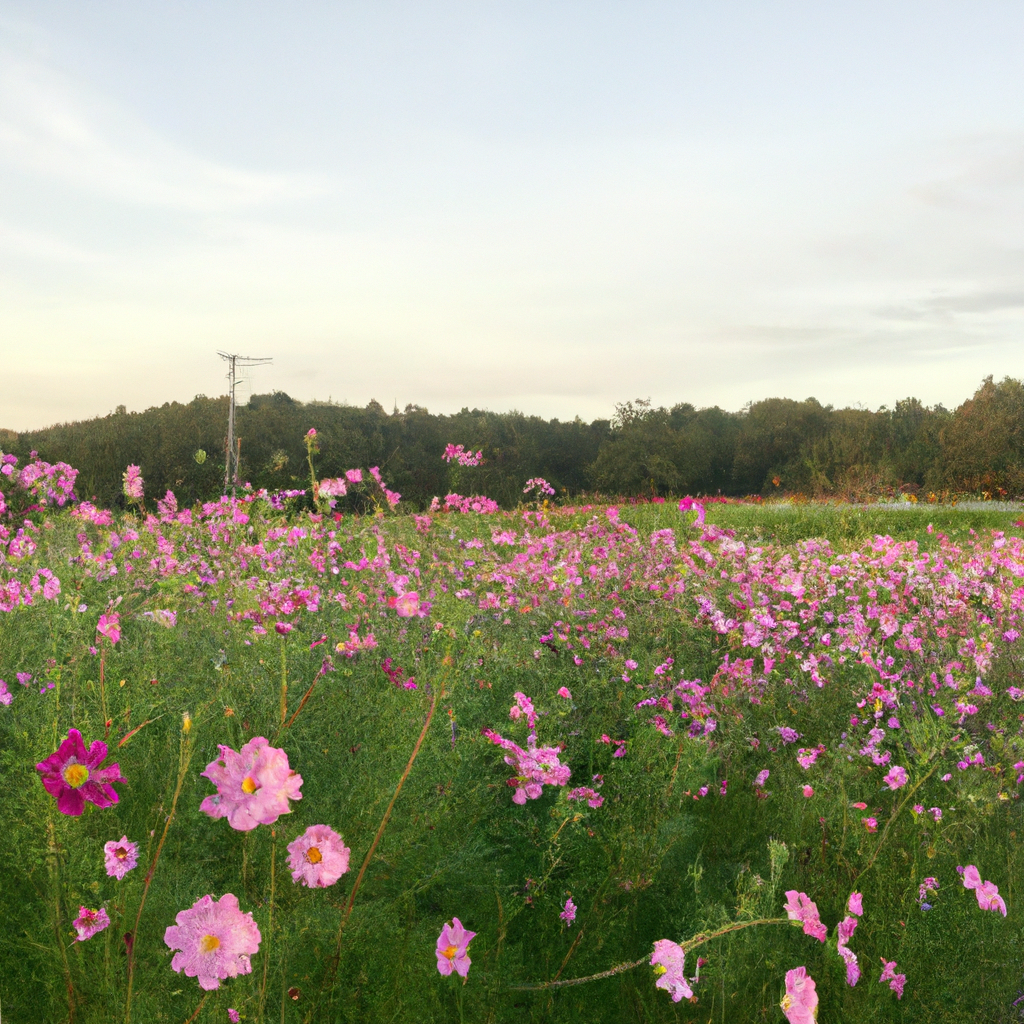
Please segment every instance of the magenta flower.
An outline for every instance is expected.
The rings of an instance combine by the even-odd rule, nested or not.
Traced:
[[[786,993],[779,1005],[790,1024],[815,1024],[817,1013],[818,999],[814,980],[808,975],[805,967],[801,966],[787,972],[785,978]]]
[[[107,756],[107,745],[101,741],[94,741],[87,752],[79,730],[71,728],[55,753],[35,766],[46,791],[57,800],[58,809],[66,815],[81,816],[86,800],[103,809],[117,803],[120,798],[111,784],[126,781],[120,775],[118,762],[101,769],[100,764]]]
[[[847,906],[849,913],[859,916],[863,916],[862,894],[858,892],[854,892],[849,896]]]
[[[566,900],[563,911],[559,915],[560,919],[564,920],[570,927],[575,920],[577,908],[570,897]]]
[[[812,785],[804,785],[802,788],[803,796],[808,799],[814,796],[814,792]]]
[[[908,778],[908,773],[902,766],[893,766],[888,773],[884,776],[883,780],[891,790],[896,790],[906,785]]]
[[[859,967],[857,955],[845,945],[839,944],[836,950],[845,962],[847,982],[852,988],[856,985],[860,978],[861,972]]]
[[[121,633],[118,613],[114,612],[108,614],[104,614],[99,617],[97,628],[97,632],[102,636],[106,637],[112,644],[116,644],[120,640]]]
[[[125,834],[120,841],[109,841],[104,845],[105,859],[105,868],[108,875],[121,881],[128,872],[137,866],[138,849],[137,844],[130,842]]]
[[[239,1024],[240,1020],[240,1016],[237,1010],[229,1007],[227,1010],[228,1018],[231,1024]]]
[[[345,846],[340,836],[326,825],[318,824],[311,826],[287,847],[293,880],[309,887],[326,887],[335,884],[349,868],[350,849]]]
[[[444,925],[437,940],[436,946],[437,968],[440,974],[448,977],[453,970],[463,978],[467,977],[471,961],[468,952],[469,944],[477,933],[466,930],[457,917]]]
[[[363,478],[361,469],[351,469],[346,471],[345,476],[347,481],[352,484],[357,484],[361,483]]]
[[[4,680],[0,680],[0,704],[9,705],[13,702],[13,695],[10,693]]]
[[[804,893],[793,890],[786,891],[787,901],[784,907],[790,920],[802,923],[804,933],[823,942],[827,940],[827,929],[820,919],[819,912],[814,902]]]
[[[251,739],[238,752],[224,745],[219,745],[220,758],[210,763],[201,774],[217,785],[217,794],[205,798],[199,808],[213,818],[227,817],[231,827],[240,831],[250,831],[260,824],[273,824],[281,814],[290,813],[289,800],[301,799],[302,777],[290,769],[287,754],[283,749],[271,747],[268,740],[263,736]]]
[[[650,963],[655,969],[655,975],[659,977],[655,986],[669,992],[673,1002],[679,1002],[683,998],[691,998],[693,994],[684,974],[685,952],[680,945],[668,939],[656,940]]]
[[[880,958],[883,964],[883,970],[879,979],[880,984],[888,981],[890,987],[897,995],[898,1000],[902,998],[906,978],[905,974],[896,974],[895,969],[897,965],[897,961],[887,962],[884,958]]]
[[[565,699],[572,700],[572,695],[568,688],[563,686],[557,691],[557,695]]]
[[[75,942],[85,941],[109,926],[110,920],[106,909],[101,907],[97,910],[93,910],[81,905],[79,915],[72,923],[76,933]]]
[[[229,892],[215,902],[210,894],[202,897],[191,907],[176,914],[176,924],[165,929],[164,941],[175,953],[171,963],[172,969],[189,977],[197,977],[202,990],[219,988],[220,980],[251,972],[250,956],[258,952],[261,934],[251,914],[240,912],[237,898]]]
[[[878,823],[876,817],[870,816],[861,819],[867,831],[872,833],[877,831]]]
[[[123,490],[126,497],[131,501],[140,501],[144,495],[144,481],[141,475],[141,468],[137,465],[129,465],[126,471],[123,475]]]
[[[419,594],[415,591],[411,591],[389,599],[388,606],[395,609],[399,617],[413,617],[419,615],[420,609]]]

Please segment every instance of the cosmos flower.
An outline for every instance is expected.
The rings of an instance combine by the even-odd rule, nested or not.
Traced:
[[[318,824],[311,826],[287,847],[293,880],[309,887],[326,887],[335,884],[349,868],[350,849],[344,845],[341,837],[326,825]]]
[[[115,611],[107,614],[102,614],[99,618],[97,626],[97,632],[102,636],[106,637],[112,644],[116,644],[120,640],[121,632],[119,622],[119,615]]]
[[[859,916],[863,916],[862,894],[858,892],[854,892],[848,897],[847,908],[850,913]]]
[[[86,800],[103,809],[117,803],[120,798],[111,784],[127,781],[121,777],[117,762],[101,769],[101,762],[107,757],[107,745],[101,741],[94,741],[87,752],[79,730],[71,728],[56,752],[36,766],[45,790],[57,800],[58,809],[66,815],[81,816]]]
[[[140,501],[144,495],[144,481],[141,475],[141,471],[139,465],[129,465],[123,476],[123,491],[126,497],[131,501]]]
[[[790,920],[802,923],[804,933],[821,941],[826,941],[827,935],[827,929],[820,919],[819,912],[814,902],[804,893],[793,890],[786,891],[787,901],[784,907]]]
[[[814,980],[808,975],[805,967],[801,966],[787,972],[785,978],[786,992],[780,1004],[782,1010],[789,1024],[815,1024],[817,1013],[818,999]]]
[[[250,913],[241,913],[237,898],[228,892],[215,902],[210,894],[202,897],[191,907],[176,914],[176,924],[165,929],[164,941],[175,953],[171,963],[172,969],[189,977],[197,977],[201,988],[209,991],[219,987],[220,980],[252,972],[250,956],[258,952],[261,937],[259,929]]]
[[[471,961],[468,952],[469,944],[477,933],[468,931],[457,917],[444,925],[438,937],[436,945],[437,968],[440,974],[448,977],[453,970],[463,978],[467,977]]]
[[[566,900],[563,911],[559,915],[560,919],[564,920],[570,927],[576,918],[577,907],[570,897]]]
[[[105,859],[105,868],[108,875],[122,881],[129,870],[137,866],[138,849],[137,844],[130,842],[125,834],[119,841],[109,841],[104,845]]]
[[[85,941],[109,926],[110,920],[106,909],[101,907],[97,910],[93,910],[81,905],[79,915],[72,923],[76,933],[75,942]]]
[[[684,975],[684,966],[685,952],[680,945],[668,939],[656,940],[650,963],[654,968],[657,976],[656,987],[667,991],[674,1002],[679,1002],[683,998],[691,998],[693,993]]]
[[[898,999],[902,999],[903,992],[906,979],[905,974],[898,974],[894,972],[897,965],[897,961],[887,962],[884,958],[880,958],[883,964],[883,970],[879,979],[880,984],[888,981],[891,990],[895,992]]]
[[[1005,917],[1007,913],[1006,903],[999,894],[998,887],[988,880],[982,881],[980,874],[976,866],[970,864],[962,870],[964,888],[974,890],[980,909],[998,911]]]
[[[557,692],[557,695],[565,699],[572,700],[572,695],[568,688],[562,685]]]
[[[226,817],[232,828],[241,831],[250,831],[260,824],[273,824],[281,814],[290,813],[289,800],[301,799],[302,777],[290,769],[286,752],[282,749],[271,747],[268,740],[263,736],[251,739],[238,752],[224,745],[219,745],[220,758],[208,764],[202,774],[217,785],[217,794],[205,798],[199,808],[213,818]]]
[[[906,784],[908,780],[908,774],[906,770],[900,766],[893,766],[888,773],[884,776],[883,780],[892,791],[900,788]]]

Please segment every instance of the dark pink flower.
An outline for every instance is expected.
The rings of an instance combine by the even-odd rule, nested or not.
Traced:
[[[437,969],[442,975],[449,976],[453,970],[463,978],[467,977],[471,961],[468,952],[469,944],[476,934],[464,928],[457,917],[444,925],[437,940],[436,947]]]
[[[110,923],[109,917],[105,908],[93,910],[81,905],[79,916],[72,923],[76,933],[75,941],[84,941],[108,927]]]
[[[35,766],[46,791],[57,800],[58,809],[66,815],[81,816],[86,800],[103,809],[117,803],[120,798],[111,784],[126,781],[120,775],[118,762],[101,769],[101,762],[107,757],[107,745],[101,741],[94,741],[87,752],[79,730],[71,728],[55,753]]]
[[[171,963],[172,969],[189,977],[197,977],[202,990],[219,988],[220,980],[251,972],[250,956],[258,952],[261,934],[251,914],[240,912],[237,898],[229,892],[215,902],[211,895],[202,896],[192,907],[176,914],[176,924],[165,929],[164,941],[175,953]]]
[[[893,766],[888,773],[884,776],[883,780],[892,791],[905,786],[908,780],[908,773],[902,766]]]
[[[240,1020],[240,1016],[237,1010],[229,1007],[227,1010],[228,1018],[231,1024],[239,1024]]]
[[[219,745],[220,758],[210,763],[201,774],[213,781],[218,794],[204,798],[199,808],[214,818],[227,817],[231,827],[241,831],[250,831],[260,824],[273,824],[281,814],[290,813],[289,801],[301,799],[302,777],[290,769],[287,754],[283,749],[271,747],[268,740],[263,736],[251,739],[238,752],[224,745]]]
[[[101,635],[109,639],[111,643],[115,644],[119,641],[121,634],[119,622],[119,616],[116,612],[100,615],[97,626],[97,632]]]
[[[793,890],[786,891],[787,901],[784,907],[790,920],[802,923],[804,933],[823,942],[827,940],[827,929],[821,921],[818,910],[814,902],[804,893]]]
[[[311,826],[287,847],[293,880],[309,887],[326,887],[335,884],[349,868],[350,849],[344,845],[341,837],[325,824]]]
[[[863,916],[862,894],[858,892],[854,892],[849,896],[847,905],[848,911],[852,914],[859,916]]]
[[[801,966],[787,972],[785,978],[786,993],[779,1005],[790,1024],[815,1024],[817,1013],[818,999],[814,980],[808,975],[805,967]]]
[[[563,911],[560,913],[559,917],[571,926],[575,919],[577,910],[578,909],[570,897],[566,900]]]
[[[120,841],[109,841],[104,845],[106,873],[110,876],[122,881],[129,870],[133,869],[137,864],[138,848],[136,844],[129,841],[125,834]]]
[[[667,991],[674,1002],[679,1002],[683,998],[691,998],[693,994],[684,974],[685,952],[679,944],[667,939],[656,940],[650,963],[654,968],[657,977],[656,987]]]

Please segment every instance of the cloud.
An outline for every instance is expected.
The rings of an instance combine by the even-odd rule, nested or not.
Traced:
[[[0,39],[0,166],[124,203],[179,211],[222,212],[305,198],[326,191],[328,183],[311,175],[242,170],[195,154],[165,138],[122,108],[32,56],[17,52],[8,42]]]

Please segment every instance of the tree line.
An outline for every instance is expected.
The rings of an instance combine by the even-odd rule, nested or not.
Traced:
[[[442,416],[415,405],[389,413],[375,400],[363,408],[335,403],[297,401],[283,392],[255,395],[236,410],[236,432],[241,441],[241,476],[255,487],[278,490],[306,488],[309,481],[304,435],[314,427],[319,437],[318,475],[337,476],[349,468],[379,466],[390,488],[401,492],[405,506],[421,508],[450,491],[486,494],[507,507],[519,502],[526,479],[544,476],[560,495],[665,496],[673,494],[748,495],[795,494],[862,498],[898,492],[987,493],[994,497],[1024,495],[1024,384],[1010,377],[996,383],[988,376],[971,398],[953,411],[908,398],[874,411],[821,405],[817,400],[764,399],[735,412],[681,403],[666,409],[640,399],[619,404],[613,419],[582,422],[468,409]],[[150,497],[172,489],[182,505],[213,498],[222,493],[228,398],[199,396],[187,403],[172,402],[140,412],[118,411],[103,417],[26,432],[0,431],[0,448],[26,459],[33,450],[48,462],[65,461],[79,469],[77,495],[111,507],[122,503],[121,475],[128,464],[140,465]],[[471,468],[446,464],[440,455],[449,442],[484,451],[485,464]]]

